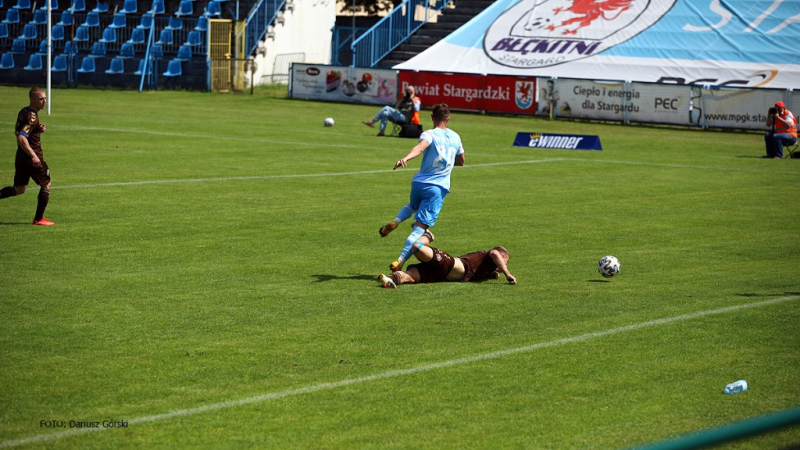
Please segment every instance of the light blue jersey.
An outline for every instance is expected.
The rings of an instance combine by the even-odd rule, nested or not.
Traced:
[[[456,156],[464,153],[460,137],[457,133],[449,129],[436,128],[423,132],[420,137],[420,141],[426,140],[430,145],[424,150],[420,170],[413,178],[414,182],[437,185],[449,192],[450,186],[450,177],[454,164]]]

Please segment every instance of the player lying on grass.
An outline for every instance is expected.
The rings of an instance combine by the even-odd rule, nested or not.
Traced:
[[[458,257],[454,257],[447,253],[429,245],[433,240],[433,235],[427,229],[424,234],[415,242],[413,247],[414,255],[421,263],[407,266],[405,271],[395,271],[389,276],[381,274],[378,280],[387,288],[395,288],[401,284],[443,282],[448,281],[475,282],[499,278],[501,271],[510,284],[516,284],[516,279],[509,271],[507,265],[509,258],[508,252],[503,246],[498,246],[491,249],[469,253]]]

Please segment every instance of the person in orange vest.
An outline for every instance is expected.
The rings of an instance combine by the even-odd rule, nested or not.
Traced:
[[[797,143],[797,120],[793,114],[785,106],[784,102],[778,100],[774,107],[770,108],[766,122],[767,127],[772,130],[765,135],[766,150],[767,154],[764,158],[772,158],[779,159],[783,158],[783,146],[790,146]]]
[[[421,105],[421,99],[415,95],[415,90],[413,86],[407,86],[404,97],[398,102],[396,109],[390,106],[386,106],[379,111],[371,121],[363,121],[362,123],[372,128],[376,123],[380,122],[378,136],[384,136],[386,127],[388,121],[399,124],[411,123],[416,125],[420,125],[420,118],[419,113]]]

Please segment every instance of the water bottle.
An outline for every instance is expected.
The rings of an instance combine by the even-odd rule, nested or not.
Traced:
[[[748,389],[748,383],[744,380],[740,380],[729,384],[725,386],[724,393],[727,394],[734,394],[742,392]]]

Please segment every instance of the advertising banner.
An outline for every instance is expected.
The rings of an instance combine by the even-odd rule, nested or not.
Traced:
[[[450,108],[455,109],[531,115],[536,114],[536,79],[523,77],[464,74],[453,74],[429,72],[420,72],[400,71],[399,76],[400,91],[404,90],[406,86],[411,85],[415,87],[416,93],[422,100],[422,108],[428,108],[437,103],[447,103]]]
[[[546,133],[530,132],[519,132],[516,137],[513,145],[519,147],[559,149],[576,150],[591,150],[598,151],[602,150],[599,136],[593,135],[550,134]]]
[[[688,85],[707,84],[717,86],[755,87],[794,89],[800,88],[800,52],[796,49],[800,38],[800,0],[606,0],[497,0],[466,24],[417,56],[394,67],[399,70],[569,78]]]
[[[294,63],[291,69],[290,97],[295,98],[368,104],[391,105],[396,103],[398,94],[397,85],[397,75],[395,70],[359,68]]]

